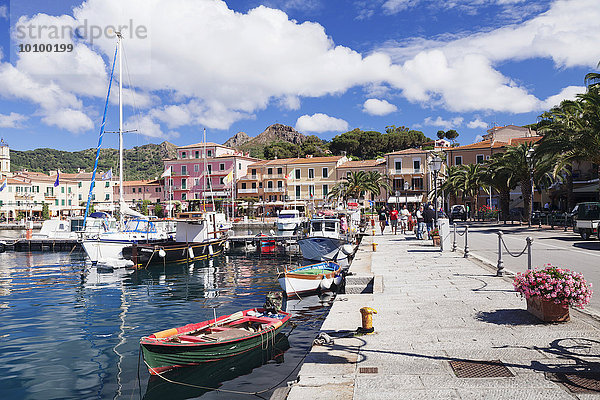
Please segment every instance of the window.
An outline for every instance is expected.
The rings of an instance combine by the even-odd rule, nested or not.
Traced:
[[[212,165],[210,164],[208,164],[208,173],[211,174],[212,172]]]
[[[194,178],[194,186],[198,186],[200,182],[200,179],[198,178]]]
[[[328,194],[328,185],[323,185],[322,188],[322,192],[324,199]]]
[[[224,177],[220,177],[219,181],[222,186],[224,183]]]
[[[253,182],[252,185],[252,189],[256,189],[256,182]]]
[[[295,172],[295,179],[301,179],[301,171],[300,169],[296,169]]]
[[[65,190],[64,189],[66,188],[62,187],[61,188],[61,193],[65,193]]]
[[[195,173],[199,172],[199,164],[195,164],[194,167],[194,172],[197,172]]]
[[[58,206],[59,205],[59,201],[57,198],[55,201],[55,205]]]
[[[183,175],[187,175],[187,166],[182,166],[181,169],[181,174]]]
[[[223,171],[224,169],[225,171],[225,165],[224,163],[220,163],[219,166],[219,170]]]
[[[251,172],[252,178],[256,178],[256,169],[252,169]]]
[[[71,187],[68,187],[68,192],[70,195],[71,191]]]
[[[206,186],[210,187],[211,185],[211,183],[210,178],[207,178],[206,181]]]
[[[238,170],[241,170],[242,168],[242,163],[238,163]]]
[[[309,197],[312,198],[313,198],[315,193],[315,189],[314,185],[310,185],[309,188]]]
[[[262,188],[263,186],[262,182],[259,182],[259,188]]]
[[[268,181],[267,184],[267,188],[271,189],[272,187],[273,189],[273,183],[272,181]]]
[[[194,157],[197,159],[200,158],[200,151],[195,151],[194,153]]]
[[[279,189],[283,188],[283,181],[277,181],[277,186]]]
[[[309,168],[308,171],[308,178],[310,179],[314,179],[314,170],[313,168]]]
[[[417,160],[413,160],[413,167],[415,172],[418,171],[420,171],[420,159],[415,159]]]
[[[323,178],[327,178],[328,176],[328,169],[329,168],[326,167],[322,168],[322,176]]]
[[[106,182],[105,185],[106,188],[109,188],[110,186],[110,182]]]
[[[174,182],[172,178],[169,178],[168,183],[169,181],[169,186],[173,186],[174,184]]]
[[[402,168],[402,162],[400,161],[395,161],[395,168],[396,172],[401,172]]]
[[[184,159],[187,157],[187,153],[185,152],[181,152],[181,158]]]
[[[181,188],[183,189],[187,189],[187,179],[183,178],[181,181]]]
[[[478,164],[482,164],[484,161],[484,156],[483,154],[480,154],[476,155],[476,163]]]
[[[246,189],[246,183],[242,183],[241,185],[241,189]]]
[[[280,175],[283,173],[283,169],[280,167],[281,168],[277,168],[277,174]]]
[[[455,165],[462,165],[462,156],[455,156]]]
[[[65,201],[63,198],[61,201],[61,205],[64,206],[65,205]]]
[[[79,194],[78,196],[78,200],[81,201],[82,199],[82,194]]]
[[[396,190],[404,190],[404,179],[394,179],[393,185],[393,189]]]
[[[412,178],[412,186],[414,190],[423,190],[423,178]]]
[[[78,187],[81,188],[82,186],[82,182],[78,182]]]
[[[268,168],[267,170],[267,174],[270,175],[274,174],[273,173],[273,168]]]
[[[143,191],[143,189],[142,188],[138,188],[138,193],[142,193]]]
[[[157,188],[155,188],[155,192],[158,193],[162,192],[161,191],[161,188],[159,187]]]
[[[297,185],[299,186],[295,186],[295,193],[296,199],[299,199],[301,195],[301,186]]]
[[[136,188],[134,188],[136,187],[132,188],[132,193],[136,193]]]
[[[186,193],[182,193],[181,197],[182,201],[188,200],[187,199],[187,195]]]
[[[212,150],[207,150],[207,157],[212,157]]]
[[[194,199],[199,199],[200,198],[200,194],[198,193],[194,193]]]
[[[105,194],[105,201],[111,200],[110,199],[110,194],[106,193],[108,194]]]

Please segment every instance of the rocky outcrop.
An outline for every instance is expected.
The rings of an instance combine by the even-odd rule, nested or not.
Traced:
[[[251,137],[244,132],[238,132],[233,136],[226,141],[223,145],[229,147],[237,149],[252,139]]]
[[[276,123],[266,128],[265,131],[260,134],[251,140],[249,143],[265,145],[274,142],[283,141],[295,144],[301,144],[305,140],[305,136],[301,133],[297,132],[293,127],[280,124]]]

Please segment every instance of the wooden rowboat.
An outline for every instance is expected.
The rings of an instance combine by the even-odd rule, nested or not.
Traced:
[[[305,293],[315,292],[321,290],[331,290],[334,286],[338,286],[342,280],[342,270],[340,265],[331,261],[327,261],[310,265],[287,271],[278,274],[278,280],[280,285],[285,292],[289,296]]]
[[[215,361],[240,354],[259,347],[265,349],[272,345],[276,336],[290,319],[291,315],[285,312],[270,313],[263,309],[250,309],[202,322],[166,330],[141,338],[140,342],[142,349],[144,360],[151,374],[159,374],[165,371],[178,367],[198,365],[205,362]]]

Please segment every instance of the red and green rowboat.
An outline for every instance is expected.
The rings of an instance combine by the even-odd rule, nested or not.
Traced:
[[[250,309],[203,322],[191,324],[158,332],[140,339],[144,360],[151,374],[158,374],[171,369],[179,367],[198,365],[202,363],[218,360],[237,355],[259,347],[266,349],[274,343],[275,337],[282,329],[292,316],[287,312],[269,313],[263,309]]]

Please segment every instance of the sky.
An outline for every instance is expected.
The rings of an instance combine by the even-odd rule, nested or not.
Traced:
[[[116,44],[114,29],[123,31],[123,129],[135,131],[125,135],[125,148],[168,140],[178,146],[201,142],[205,128],[208,141],[222,143],[240,130],[254,137],[274,122],[289,125],[306,134],[313,134],[328,140],[339,134],[356,128],[384,132],[387,125],[405,126],[435,138],[437,130],[456,129],[460,144],[474,143],[492,126],[533,124],[541,113],[584,90],[584,74],[597,70],[600,59],[600,5],[597,0],[285,0],[78,0],[0,0],[0,135],[12,149],[25,150],[46,147],[72,151],[96,147]],[[106,131],[118,131],[118,62],[107,114]],[[104,147],[117,147],[117,135],[106,134]],[[47,51],[34,52],[41,44]]]

